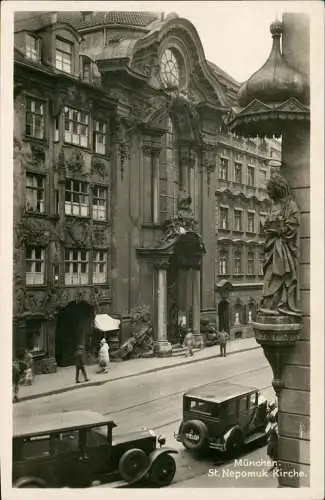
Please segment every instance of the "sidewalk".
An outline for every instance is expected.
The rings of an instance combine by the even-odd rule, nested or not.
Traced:
[[[94,365],[86,366],[87,371],[90,381],[85,383],[75,384],[75,366],[59,368],[57,372],[53,374],[44,374],[36,376],[32,386],[21,386],[19,393],[19,401],[28,400],[50,395],[83,388],[87,386],[95,386],[126,378],[132,377],[192,363],[214,358],[219,356],[219,346],[212,346],[196,352],[192,358],[188,358],[184,356],[177,356],[162,358],[142,358],[119,362],[112,362],[110,371],[106,374],[97,374],[98,365]],[[230,355],[236,353],[260,348],[254,338],[247,338],[230,341],[227,347],[227,353]]]

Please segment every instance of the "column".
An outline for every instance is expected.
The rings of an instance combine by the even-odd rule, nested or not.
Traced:
[[[156,339],[154,345],[154,351],[157,356],[167,356],[171,355],[172,348],[167,338],[167,267],[168,267],[167,263],[159,264],[158,265],[155,270],[156,276],[155,275],[156,285],[155,290],[156,296],[155,301],[156,315],[155,313],[156,323],[155,327],[156,331]]]
[[[152,221],[155,225],[159,223],[159,193],[160,193],[159,186],[159,156],[160,150],[153,150],[151,153],[152,177]]]
[[[192,272],[193,281],[192,286],[192,327],[196,345],[202,345],[202,338],[200,334],[200,275],[200,269],[193,269]]]
[[[290,357],[286,360],[283,377],[284,386],[279,399],[279,428],[280,432],[279,451],[279,457],[283,470],[300,472],[301,477],[279,477],[279,485],[283,487],[304,487],[309,485],[310,475],[310,331],[310,284],[309,280],[310,244],[310,180],[309,173],[310,169],[309,148],[310,133],[308,123],[302,122],[285,130],[282,141],[282,158],[284,166],[281,173],[286,177],[300,210],[300,263],[299,270],[300,306],[303,311],[303,327],[299,339],[290,353]],[[288,63],[308,76],[309,72],[309,37],[308,14],[286,13],[282,16],[285,27],[282,43],[283,53]]]

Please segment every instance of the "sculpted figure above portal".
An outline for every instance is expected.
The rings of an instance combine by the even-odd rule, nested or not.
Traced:
[[[266,237],[265,244],[264,273],[264,284],[261,305],[259,312],[268,315],[284,315],[300,317],[301,313],[298,307],[298,243],[299,211],[296,203],[293,198],[290,188],[285,178],[281,175],[277,174],[270,179],[267,185],[268,194],[272,202],[272,207],[265,221],[264,229]]]

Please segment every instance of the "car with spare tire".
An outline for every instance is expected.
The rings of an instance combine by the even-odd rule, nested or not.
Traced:
[[[113,429],[118,426],[109,418],[91,411],[72,411],[46,415],[32,415],[28,418],[14,418],[12,483],[15,488],[58,488],[62,487],[85,488],[106,484],[114,488],[132,486],[143,481],[153,487],[163,487],[172,483],[176,470],[176,464],[172,455],[178,452],[165,446],[166,439],[157,435],[151,430],[143,430],[113,436]]]
[[[189,390],[183,396],[183,418],[178,431],[175,435],[177,441],[181,442],[187,450],[198,453],[203,453],[209,449],[225,452],[230,456],[237,456],[244,445],[254,441],[267,442],[267,425],[268,403],[257,388],[244,386],[231,383],[218,381]]]

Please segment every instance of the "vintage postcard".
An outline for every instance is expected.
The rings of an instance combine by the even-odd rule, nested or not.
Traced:
[[[1,13],[1,305],[3,328],[1,351],[1,489],[2,499],[64,497],[106,498],[110,495],[139,497],[204,495],[213,497],[321,500],[324,496],[324,315],[323,298],[324,244],[324,15],[322,2],[153,2],[39,2],[3,2]]]

